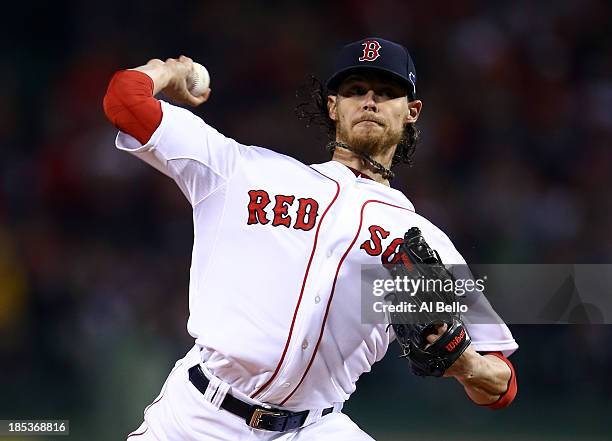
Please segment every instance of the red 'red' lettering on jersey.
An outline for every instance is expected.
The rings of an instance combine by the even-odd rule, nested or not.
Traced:
[[[266,216],[264,209],[270,202],[270,198],[268,194],[265,190],[250,190],[248,193],[250,198],[248,206],[248,220],[247,224],[251,225],[259,223],[266,225],[269,221]]]
[[[299,230],[308,231],[312,229],[316,222],[318,214],[319,204],[315,199],[309,198],[299,198],[297,211],[295,217],[295,223],[291,214],[289,214],[289,208],[294,204],[296,197],[292,195],[279,195],[274,195],[275,203],[271,213],[268,213],[273,217],[272,226],[284,226],[288,228],[293,224],[293,228]],[[247,225],[260,224],[264,225],[269,223],[269,219],[265,209],[271,202],[271,196],[264,190],[249,190],[248,216]]]
[[[363,55],[359,59],[359,61],[374,61],[380,56],[380,52],[381,46],[379,42],[375,40],[367,40],[361,44],[364,46]]]
[[[294,202],[295,196],[275,195],[276,203],[273,209],[274,217],[272,225],[277,226],[282,225],[289,228],[291,222],[291,218],[288,214],[288,209],[290,205]]]
[[[383,253],[381,257],[382,264],[394,264],[399,263],[400,259],[399,247],[403,242],[403,238],[394,238],[388,246]]]
[[[369,227],[370,235],[370,239],[363,242],[360,247],[362,249],[368,254],[372,256],[379,255],[382,251],[382,240],[388,237],[390,233],[383,228],[377,225],[372,225]]]
[[[444,347],[449,352],[453,351],[456,348],[458,344],[462,342],[465,337],[465,330],[462,328],[460,333]]]
[[[314,227],[318,213],[319,205],[317,201],[311,198],[300,198],[297,212],[297,216],[295,224],[293,228],[298,229],[305,231],[309,231]],[[308,219],[306,222],[306,216]]]

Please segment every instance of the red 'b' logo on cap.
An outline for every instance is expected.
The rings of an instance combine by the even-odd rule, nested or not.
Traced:
[[[375,40],[367,40],[361,44],[364,46],[363,55],[359,59],[359,61],[374,61],[380,56],[380,52],[381,46],[379,42]]]

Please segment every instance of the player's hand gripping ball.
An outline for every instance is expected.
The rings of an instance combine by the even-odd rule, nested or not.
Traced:
[[[188,89],[191,95],[198,97],[204,94],[205,91],[209,88],[210,84],[210,77],[208,72],[206,68],[202,65],[198,63],[194,62],[193,65],[193,72],[188,79]]]

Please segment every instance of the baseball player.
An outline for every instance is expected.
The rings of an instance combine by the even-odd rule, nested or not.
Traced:
[[[360,272],[362,265],[396,262],[405,232],[414,226],[446,265],[466,263],[445,234],[418,213],[404,194],[390,187],[391,165],[408,157],[415,140],[414,127],[423,106],[416,93],[416,72],[408,51],[401,45],[375,37],[345,45],[338,54],[334,71],[326,84],[325,111],[335,130],[332,160],[311,166],[265,148],[243,144],[223,135],[188,110],[154,98],[161,92],[177,104],[197,106],[210,99],[210,89],[198,97],[190,95],[187,82],[193,68],[192,60],[184,56],[164,61],[155,59],[142,66],[117,72],[110,82],[103,104],[107,117],[120,130],[115,146],[140,158],[173,179],[193,207],[194,241],[190,274],[188,331],[195,341],[192,349],[176,363],[157,398],[145,409],[143,424],[128,436],[129,441],[158,440],[372,440],[341,409],[354,390],[357,379],[383,357],[395,335],[392,326],[361,323]],[[518,348],[507,326],[494,320],[471,322],[469,312],[462,322],[471,339],[455,361],[440,372],[459,381],[475,404],[496,408],[508,406],[516,394],[516,375],[507,357]],[[446,324],[429,331],[426,345],[432,345],[447,332]]]

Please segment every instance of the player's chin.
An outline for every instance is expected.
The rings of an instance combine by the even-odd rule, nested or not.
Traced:
[[[358,130],[353,133],[353,141],[350,145],[378,145],[384,138],[384,130]]]

